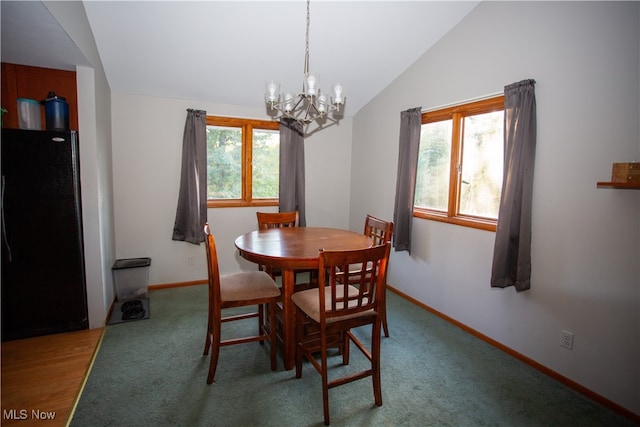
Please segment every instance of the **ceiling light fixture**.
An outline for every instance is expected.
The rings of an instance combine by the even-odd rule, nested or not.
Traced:
[[[265,86],[265,100],[269,108],[274,111],[276,115],[273,119],[291,118],[305,126],[318,120],[320,128],[328,117],[328,114],[334,112],[334,121],[336,123],[335,112],[340,112],[340,107],[345,101],[342,85],[336,83],[333,87],[333,96],[328,100],[319,88],[318,78],[309,72],[309,35],[310,13],[310,0],[307,0],[306,37],[306,44],[304,68],[304,76],[302,92],[295,96],[290,92],[286,92],[281,96],[279,83],[272,80],[267,82]]]

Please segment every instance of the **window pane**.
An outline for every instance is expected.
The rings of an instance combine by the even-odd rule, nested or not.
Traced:
[[[462,175],[460,199],[460,214],[470,215],[497,219],[502,184],[503,162],[503,111],[469,116],[464,119],[463,146]]]
[[[241,199],[242,195],[242,132],[240,128],[212,126],[207,126],[207,193],[208,199]]]
[[[418,162],[418,170],[416,180],[415,206],[442,211],[447,211],[449,190],[449,178],[452,134],[452,120],[446,120],[422,125]]]
[[[253,129],[253,138],[252,167],[253,171],[252,192],[252,198],[278,198],[279,194],[279,131],[263,130]]]

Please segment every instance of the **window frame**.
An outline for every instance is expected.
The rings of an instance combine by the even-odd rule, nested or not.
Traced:
[[[242,163],[241,167],[242,185],[242,194],[240,199],[209,199],[207,195],[207,208],[234,207],[246,207],[279,206],[279,198],[270,198],[252,199],[252,187],[253,169],[252,165],[253,143],[253,130],[279,130],[279,122],[266,120],[251,119],[206,115],[206,126],[218,126],[239,128],[242,133]]]
[[[421,118],[421,125],[446,120],[452,120],[452,133],[450,167],[448,205],[447,212],[414,206],[413,211],[414,217],[496,232],[497,226],[497,219],[461,214],[459,213],[462,175],[462,139],[463,131],[462,120],[467,116],[498,111],[504,111],[504,95],[497,96],[448,107],[423,112]]]

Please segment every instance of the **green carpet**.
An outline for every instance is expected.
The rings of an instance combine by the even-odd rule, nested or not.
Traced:
[[[269,370],[268,346],[251,343],[221,348],[215,384],[206,385],[209,358],[202,356],[206,328],[207,290],[205,285],[153,291],[149,294],[151,314],[149,319],[108,326],[103,342],[71,422],[71,426],[306,426],[323,425],[320,377],[308,362],[303,368],[303,377],[296,381],[294,371],[284,371],[281,358],[276,372]],[[382,376],[383,406],[375,407],[370,378],[330,390],[331,425],[339,426],[632,426],[630,422],[497,349],[390,292],[387,304],[390,338],[382,338]],[[230,334],[252,332],[256,326],[253,320],[222,325],[224,331]],[[364,363],[357,350],[352,349],[352,366]],[[337,369],[349,369],[338,365],[341,359],[337,355],[331,359]]]

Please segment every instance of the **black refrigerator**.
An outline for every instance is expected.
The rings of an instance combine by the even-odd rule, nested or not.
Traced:
[[[1,207],[2,239],[1,303],[2,341],[86,329],[88,325],[81,204],[78,136],[76,131],[45,131],[2,129],[1,149],[2,201]]]

